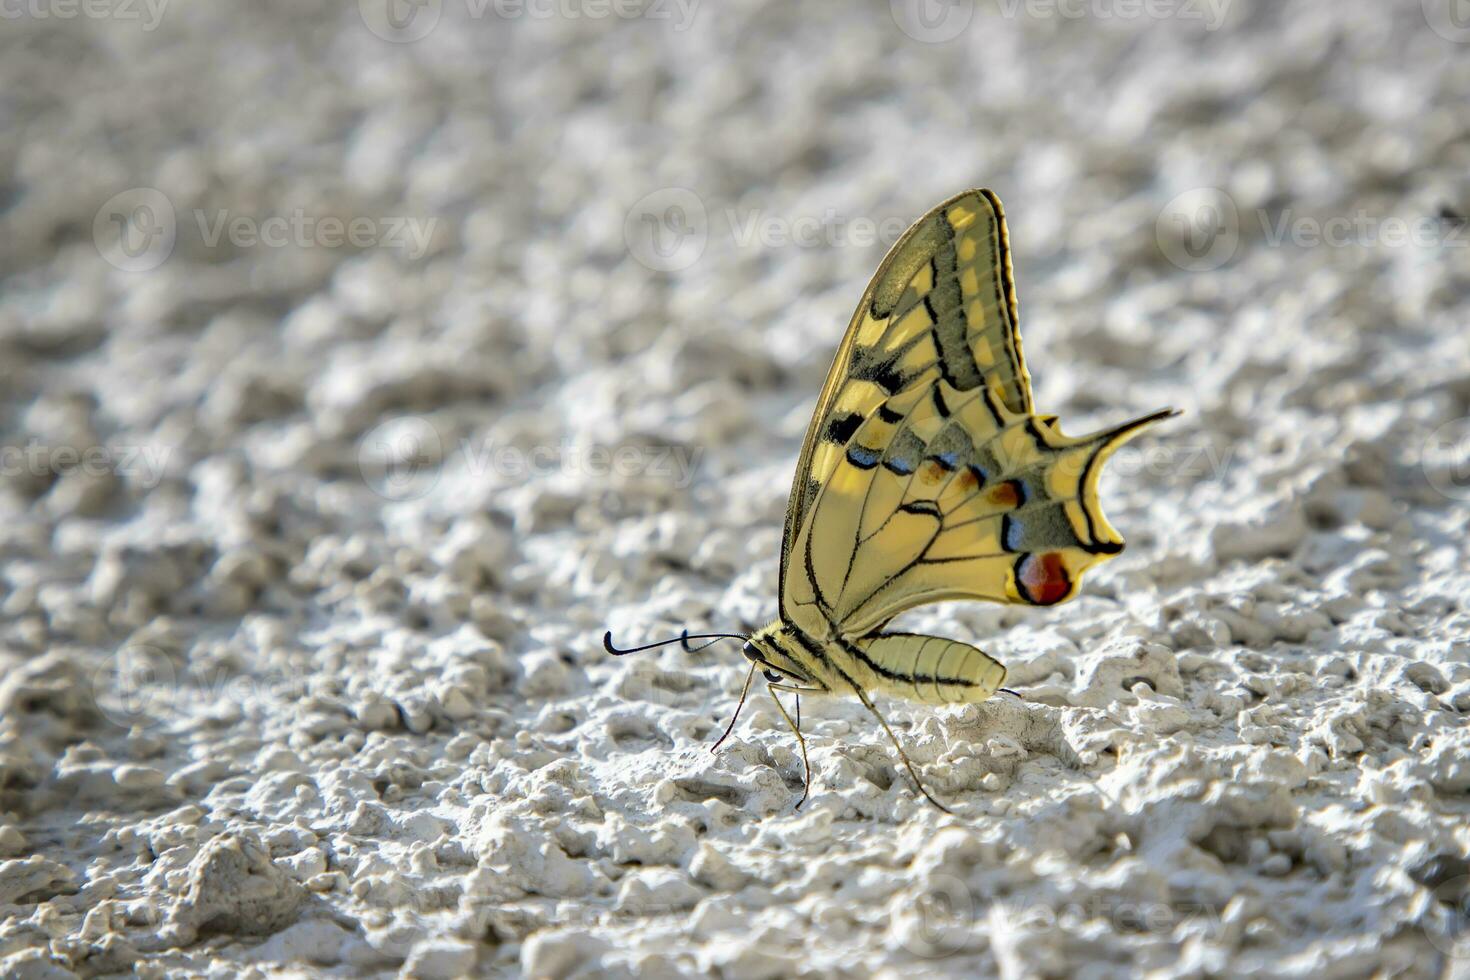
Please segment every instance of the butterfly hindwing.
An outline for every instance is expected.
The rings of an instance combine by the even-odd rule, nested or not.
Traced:
[[[1117,447],[1148,424],[1170,413],[1159,413],[1094,436],[1074,439],[1026,420],[1010,425],[976,448],[975,463],[944,472],[939,481],[902,507],[924,508],[931,499],[936,512],[921,541],[911,541],[897,554],[886,551],[879,536],[862,543],[855,551],[853,566],[832,614],[842,633],[859,636],[879,627],[898,614],[917,605],[951,599],[980,599],[1047,606],[1073,597],[1086,570],[1122,551],[1123,540],[1102,513],[1096,487],[1102,464]],[[813,524],[816,538],[824,535],[819,508]],[[1005,446],[1027,440],[1023,452],[1010,451]]]
[[[1030,387],[1016,326],[1016,304],[1003,211],[990,191],[969,191],[941,205],[916,223],[885,258],[858,307],[823,391],[802,455],[788,513],[782,560],[782,617],[818,636],[832,625],[844,636],[862,636],[911,606],[956,597],[1050,604],[1072,596],[1085,569],[1122,549],[1122,540],[1102,516],[1095,486],[1103,458],[1156,415],[1092,437],[1063,437],[1052,418],[1033,415]]]

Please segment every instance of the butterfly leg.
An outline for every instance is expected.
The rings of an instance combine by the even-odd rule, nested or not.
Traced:
[[[940,803],[928,792],[909,759],[897,737],[876,707],[863,690],[853,685],[855,692],[864,705],[878,720],[888,735],[919,791],[927,800],[941,811],[947,814],[952,812]]]
[[[811,778],[806,742],[800,731],[799,723],[793,721],[776,694],[776,689],[791,690],[797,693],[802,689],[768,682],[768,688],[779,712],[791,728],[799,743],[803,759],[805,779],[803,795],[794,808],[799,810],[809,795]],[[796,694],[798,707],[799,707],[799,693]]]
[[[719,747],[731,733],[744,703],[755,672],[755,666],[753,663],[745,680],[737,707],[725,731],[720,738],[711,748],[711,753],[715,753]]]

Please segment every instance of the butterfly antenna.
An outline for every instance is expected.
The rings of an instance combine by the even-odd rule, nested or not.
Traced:
[[[706,639],[715,640],[727,638],[746,640],[746,635],[730,633],[690,634],[686,629],[678,637],[630,648],[619,648],[614,645],[611,631],[604,632],[603,647],[610,655],[621,656],[678,643],[688,652],[694,652],[704,647],[690,648],[689,639]]]
[[[693,638],[686,628],[681,633],[680,639],[682,648],[685,652],[692,653],[699,652],[724,638],[747,639],[743,636],[735,634],[725,634],[711,635],[715,637],[696,647],[690,645],[689,640]]]
[[[725,731],[722,735],[710,749],[711,753],[715,753],[723,742],[729,737],[733,729],[745,702],[757,665],[753,662],[745,680],[737,707]]]

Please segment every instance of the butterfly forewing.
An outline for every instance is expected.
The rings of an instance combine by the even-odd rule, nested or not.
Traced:
[[[782,555],[782,610],[798,623],[806,619],[817,633],[824,617],[813,588],[816,570],[792,550],[823,485],[834,479],[853,442],[859,462],[865,449],[883,449],[889,472],[899,471],[912,456],[915,464],[926,440],[923,420],[897,433],[891,429],[921,402],[936,379],[947,378],[970,389],[984,383],[1001,403],[1016,411],[1030,413],[1031,393],[1016,325],[1016,302],[1003,209],[990,191],[974,190],[955,196],[917,221],[885,257],[856,310],[823,389],[802,451],[788,509]],[[881,513],[885,497],[896,491],[892,480],[873,488],[879,499],[863,510]],[[850,476],[837,491],[853,496],[864,481]],[[839,559],[820,553],[820,561],[830,567]]]

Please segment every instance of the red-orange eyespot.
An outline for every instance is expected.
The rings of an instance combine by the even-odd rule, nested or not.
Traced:
[[[1066,567],[1060,554],[1052,552],[1036,555],[1021,556],[1015,567],[1016,579],[1022,598],[1035,605],[1049,605],[1062,601],[1070,592],[1071,586]]]

